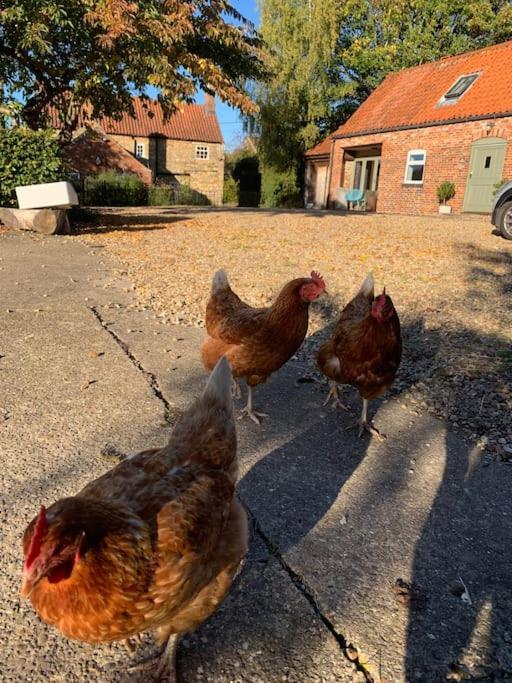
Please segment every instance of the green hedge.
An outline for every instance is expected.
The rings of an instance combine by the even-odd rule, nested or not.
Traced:
[[[65,172],[58,140],[53,130],[34,131],[19,127],[14,128],[0,128],[0,206],[16,206],[15,186],[19,186],[57,181],[65,179]]]
[[[270,207],[299,208],[303,206],[302,196],[296,179],[296,175],[294,171],[284,172],[280,172],[268,167],[263,167],[262,171],[261,194],[261,207]]]
[[[207,196],[191,188],[187,185],[182,185],[177,187],[166,185],[155,185],[149,188],[148,201],[149,205],[159,206],[182,205],[208,205],[211,203]]]
[[[124,174],[113,171],[105,171],[93,176],[88,176],[85,180],[84,186],[85,194],[85,203],[90,206],[139,206],[146,205],[148,201],[148,188],[138,175],[128,173]]]
[[[224,179],[223,194],[223,204],[237,205],[239,197],[239,186],[237,181],[231,176],[229,176]]]

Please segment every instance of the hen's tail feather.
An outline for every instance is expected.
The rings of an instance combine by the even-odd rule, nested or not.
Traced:
[[[232,374],[231,367],[225,356],[222,356],[215,366],[211,373],[203,393],[203,398],[207,400],[212,400],[224,408],[227,412],[231,414],[233,410],[232,389]]]
[[[213,277],[212,284],[212,296],[223,290],[229,287],[229,283],[228,278],[226,273],[223,269],[219,269],[221,270],[216,271]]]
[[[374,294],[374,281],[373,272],[368,273],[359,290],[358,294],[361,294],[369,298],[371,297],[373,300]]]

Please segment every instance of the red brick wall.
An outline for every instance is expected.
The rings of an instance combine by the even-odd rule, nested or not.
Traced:
[[[512,118],[502,118],[401,131],[340,139],[336,139],[331,161],[332,167],[329,200],[333,201],[337,187],[344,187],[343,150],[361,145],[382,144],[381,165],[377,211],[383,213],[424,214],[434,214],[438,212],[437,187],[444,180],[455,182],[456,196],[449,202],[454,214],[462,211],[472,145],[475,140],[487,137],[497,137],[512,141]],[[405,169],[408,151],[423,148],[426,152],[426,162],[422,186],[404,184]],[[506,153],[503,178],[512,179],[512,143],[508,143]],[[488,132],[486,124],[493,124],[493,128]]]

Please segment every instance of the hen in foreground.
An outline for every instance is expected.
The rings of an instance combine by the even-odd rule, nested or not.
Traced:
[[[267,415],[254,411],[252,401],[252,387],[265,382],[269,376],[287,362],[299,348],[306,336],[309,319],[309,304],[323,294],[325,287],[324,281],[318,273],[312,272],[310,278],[297,278],[287,283],[269,308],[252,308],[241,300],[231,289],[225,271],[219,270],[213,277],[212,289],[206,312],[206,327],[208,335],[202,347],[202,360],[206,369],[210,370],[221,356],[225,355],[231,364],[234,378],[244,377],[248,387],[248,404],[242,412],[259,425],[259,417]]]
[[[168,642],[160,663],[159,675],[168,667],[171,680],[175,680],[175,653],[179,634],[192,630],[213,613],[230,588],[234,575],[247,549],[247,521],[245,512],[234,495],[237,472],[236,439],[231,392],[232,375],[227,360],[221,359],[212,373],[203,394],[185,413],[175,428],[166,447],[144,451],[126,460],[88,485],[74,497],[61,499],[39,514],[28,526],[23,537],[24,561],[21,595],[30,598],[40,617],[70,638],[93,643],[125,639],[151,629],[160,643]]]
[[[349,384],[357,388],[363,399],[362,415],[359,424],[359,437],[365,430],[382,438],[379,432],[367,419],[368,400],[377,398],[391,386],[400,363],[402,350],[400,324],[398,316],[391,299],[385,292],[375,298],[373,276],[369,273],[357,294],[345,307],[342,312],[331,339],[320,347],[318,355],[318,365],[322,372],[333,381],[326,403],[332,397],[335,404],[344,407],[338,396],[338,384]]]

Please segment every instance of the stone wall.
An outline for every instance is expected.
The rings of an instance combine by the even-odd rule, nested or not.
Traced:
[[[134,155],[137,143],[143,143],[145,155],[141,160],[147,164],[152,171],[154,180],[175,185],[187,185],[209,199],[212,204],[222,204],[224,173],[224,145],[219,143],[210,143],[198,141],[173,140],[160,137],[148,138],[117,135],[111,135],[113,139]],[[208,159],[196,158],[196,146],[208,148]]]

